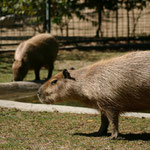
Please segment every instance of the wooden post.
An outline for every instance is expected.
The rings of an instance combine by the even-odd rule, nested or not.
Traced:
[[[46,29],[49,34],[51,31],[51,0],[46,0]]]

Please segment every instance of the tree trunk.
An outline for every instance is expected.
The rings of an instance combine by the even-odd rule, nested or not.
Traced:
[[[98,37],[98,38],[103,36],[102,33],[101,24],[102,26],[102,9],[100,7],[98,10],[98,27],[96,33],[96,37]],[[102,35],[99,35],[100,34]]]

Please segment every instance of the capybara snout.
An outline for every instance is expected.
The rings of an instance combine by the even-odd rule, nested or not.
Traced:
[[[27,67],[26,69],[25,66],[22,61],[15,60],[12,66],[13,72],[13,77],[14,81],[22,81],[27,73],[28,69],[27,71]]]

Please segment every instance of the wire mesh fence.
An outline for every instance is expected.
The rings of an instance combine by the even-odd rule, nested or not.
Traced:
[[[135,8],[131,10],[125,9],[124,4],[117,3],[119,8],[120,9],[114,10],[103,9],[102,14],[102,18],[100,26],[99,23],[99,17],[97,11],[94,9],[85,8],[79,12],[85,17],[81,18],[76,15],[77,14],[72,14],[72,19],[66,15],[62,16],[62,21],[58,24],[51,21],[51,33],[55,36],[63,39],[64,38],[66,39],[73,38],[73,40],[78,38],[78,41],[82,41],[82,39],[89,39],[94,41],[96,39],[102,41],[107,39],[112,41],[118,39],[123,38],[123,42],[127,42],[130,39],[134,40],[141,37],[145,37],[149,43],[150,27],[150,3],[147,3],[147,6],[143,10]],[[17,16],[13,14],[1,14],[0,21],[0,48],[5,48],[11,45],[11,49],[14,45],[14,47],[23,40],[27,39],[30,37],[45,31],[45,20],[40,20],[39,16]],[[45,13],[44,11],[42,15],[41,13],[42,18],[45,18]],[[79,1],[82,3],[85,1]],[[56,16],[51,16],[54,17]]]

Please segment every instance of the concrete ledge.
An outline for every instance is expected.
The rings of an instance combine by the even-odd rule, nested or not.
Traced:
[[[150,113],[140,113],[130,112],[132,113],[128,113],[122,114],[122,116],[131,117],[144,118],[150,118]]]
[[[16,92],[21,91],[25,91],[25,92],[29,91],[34,90],[34,91],[38,89],[44,81],[34,82],[19,81],[16,82],[1,83],[0,84],[0,94],[4,94],[6,92],[10,92],[12,93],[18,91]]]
[[[24,111],[30,111],[41,112],[45,111],[48,112],[52,112],[69,113],[86,114],[99,114],[99,112],[97,110],[89,108],[76,107],[68,106],[55,105],[39,104],[35,104],[27,103],[17,102],[5,100],[0,100],[0,107],[9,108],[14,108]]]
[[[35,104],[27,103],[17,102],[5,100],[0,100],[0,107],[7,108],[14,108],[18,109],[22,111],[27,111],[42,112],[46,111],[47,112],[53,112],[68,113],[85,114],[100,114],[100,112],[95,109],[79,107],[66,106],[54,105],[39,104]],[[148,113],[124,113],[126,114],[122,114],[122,116],[134,117],[143,118],[150,118],[150,114]]]
[[[16,82],[0,83],[0,99],[12,100],[18,98],[22,98],[28,95],[30,96],[33,95],[31,96],[35,95],[40,86],[44,83],[44,80],[40,80],[42,81],[34,82],[20,81]]]

